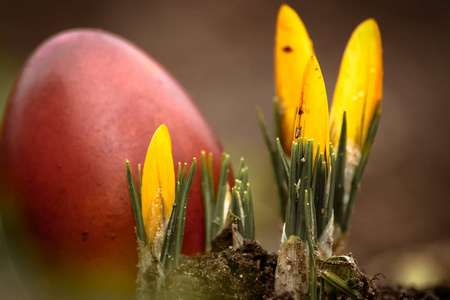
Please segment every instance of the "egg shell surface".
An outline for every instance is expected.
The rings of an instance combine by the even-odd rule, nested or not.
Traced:
[[[213,153],[214,175],[218,179],[222,147],[199,111],[179,85],[160,65],[138,48],[122,38],[104,31],[88,29],[78,29],[61,33],[44,42],[27,60],[12,90],[4,117],[0,147],[0,169],[3,193],[8,195],[3,202],[18,207],[24,232],[8,232],[6,236],[20,235],[22,240],[42,262],[46,283],[57,282],[66,273],[91,279],[96,273],[104,277],[98,282],[119,282],[117,289],[134,289],[137,259],[135,223],[126,180],[125,159],[129,159],[136,179],[138,163],[143,163],[152,135],[161,124],[166,124],[171,135],[174,161],[191,164],[194,156],[199,160],[188,203],[183,253],[190,255],[204,251],[204,209],[201,193],[200,155],[202,150]]]

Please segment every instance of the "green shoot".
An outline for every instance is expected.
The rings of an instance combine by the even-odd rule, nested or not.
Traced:
[[[269,151],[272,166],[276,180],[278,193],[280,201],[280,210],[281,220],[285,221],[286,214],[286,210],[288,199],[288,187],[286,184],[287,180],[283,180],[285,169],[283,166],[283,162],[280,158],[280,154],[285,155],[283,151],[280,152],[277,148],[277,145],[273,145],[267,129],[266,123],[261,109],[257,106],[257,111],[258,123],[263,136],[265,141],[266,146]],[[280,138],[280,128],[279,124],[281,118],[279,108],[279,103],[276,97],[274,101],[275,123],[275,132],[276,138]]]
[[[381,116],[381,101],[379,101],[374,112],[366,139],[362,149],[360,161],[355,171],[354,177],[353,177],[350,191],[349,202],[346,208],[345,217],[342,222],[342,231],[345,232],[348,230],[351,216],[353,212],[353,209],[355,201],[356,193],[359,187],[365,167],[367,163],[371,148],[375,139],[379,123]]]
[[[168,271],[175,269],[179,264],[184,235],[185,221],[187,205],[188,200],[193,178],[195,173],[197,162],[195,158],[189,170],[189,172],[186,176],[187,163],[184,166],[183,172],[179,181],[177,183],[177,190],[175,200],[165,236],[160,260]]]
[[[215,205],[214,190],[212,170],[212,154],[210,156],[209,166],[206,161],[206,156],[205,152],[201,152],[201,173],[202,193],[205,211],[205,247],[206,251],[209,251],[211,246],[212,238],[213,213],[215,210]]]
[[[227,186],[229,170],[229,163],[230,159],[229,155],[224,153],[222,156],[221,166],[219,180],[217,195],[215,203],[215,207],[214,211],[211,233],[211,241],[219,234],[221,230],[224,223],[224,213],[226,196],[227,190]]]
[[[246,239],[255,239],[255,228],[253,207],[253,203],[250,185],[248,182],[248,168],[245,164],[243,158],[241,158],[240,166],[238,172],[237,178],[235,180],[235,185],[232,189],[232,195],[230,211],[235,223],[238,225],[238,230],[242,237]]]
[[[128,160],[126,160],[127,179],[130,196],[136,223],[136,232],[139,239],[145,244],[147,244],[145,229],[143,221],[142,214],[141,201],[138,195],[135,184],[134,178],[132,174],[130,165]],[[139,183],[141,186],[141,179],[139,179]]]
[[[337,155],[336,166],[336,173],[334,199],[334,206],[335,222],[339,224],[342,229],[343,226],[343,221],[345,217],[345,208],[344,197],[345,193],[344,189],[345,185],[345,175],[346,159],[347,129],[346,112],[344,112],[340,138],[339,143]]]

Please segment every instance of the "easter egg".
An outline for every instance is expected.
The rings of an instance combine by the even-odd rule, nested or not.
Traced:
[[[214,175],[218,176],[222,149],[221,145],[196,107],[179,85],[159,64],[133,44],[113,34],[100,30],[78,29],[61,33],[44,42],[27,60],[12,90],[4,116],[0,145],[1,212],[6,237],[16,261],[29,263],[36,272],[38,279],[47,287],[109,291],[113,294],[133,292],[135,287],[137,256],[135,222],[127,187],[125,161],[130,160],[136,178],[138,163],[143,163],[148,145],[155,130],[163,123],[167,125],[172,139],[174,161],[191,164],[194,156],[199,159],[202,150],[213,153]],[[188,204],[183,249],[184,254],[192,255],[204,251],[204,210],[201,193],[201,172],[198,166],[194,179]]]

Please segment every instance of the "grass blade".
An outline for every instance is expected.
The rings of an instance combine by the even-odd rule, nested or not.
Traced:
[[[179,264],[184,235],[185,223],[187,204],[194,174],[195,174],[197,162],[195,158],[189,170],[189,172],[186,176],[186,163],[182,174],[180,179],[177,183],[177,191],[173,209],[168,224],[160,259],[166,269],[170,271],[176,268]],[[179,169],[181,172],[181,165]]]
[[[213,191],[211,189],[210,181],[208,171],[208,167],[206,161],[206,155],[204,151],[202,151],[201,156],[201,181],[203,201],[204,205],[205,217],[205,247],[206,251],[209,251],[211,247],[211,240],[212,220],[214,208],[214,203],[215,203]]]
[[[274,173],[275,178],[277,185],[280,204],[280,216],[284,223],[286,215],[286,210],[289,194],[287,181],[283,179],[283,168],[279,159],[276,146],[272,145],[271,139],[268,133],[267,128],[265,121],[264,116],[260,107],[258,105],[257,109],[257,113],[258,123],[264,139],[266,146],[269,151],[272,166]],[[275,102],[278,100],[274,99],[274,109],[276,117],[280,121],[279,108],[279,103]],[[276,137],[279,137],[280,129],[276,119],[275,125]]]
[[[328,283],[334,287],[338,290],[344,293],[348,296],[353,299],[362,299],[362,297],[359,292],[355,290],[348,287],[347,282],[345,281],[335,274],[327,270],[322,270],[321,273],[321,277]]]
[[[227,187],[229,170],[229,162],[230,158],[228,154],[224,153],[222,157],[220,172],[218,189],[217,194],[214,215],[211,233],[212,233],[211,240],[215,238],[220,231],[223,225],[224,221],[224,212],[225,200],[227,191]]]
[[[126,160],[127,179],[128,187],[132,204],[134,214],[136,223],[136,231],[139,238],[145,244],[147,244],[145,229],[143,221],[142,212],[141,202],[138,196],[133,175],[132,174],[130,165],[128,160]]]
[[[345,215],[344,197],[345,191],[344,192],[345,182],[346,154],[347,130],[346,113],[344,111],[341,132],[337,155],[336,166],[336,172],[334,200],[334,208],[335,220],[342,228],[343,226]]]
[[[139,199],[141,202],[142,196],[142,177],[141,168],[141,164],[138,164],[138,189],[139,187],[138,192]]]
[[[380,111],[381,101],[379,101],[376,108],[374,113],[372,119],[366,139],[366,140],[363,146],[360,161],[355,171],[352,181],[350,193],[349,202],[347,206],[344,219],[342,223],[342,231],[344,232],[348,230],[350,219],[353,212],[354,205],[357,191],[366,165],[367,164],[371,148],[375,139],[381,115]]]

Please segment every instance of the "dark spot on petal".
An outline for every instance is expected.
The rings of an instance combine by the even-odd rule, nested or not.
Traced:
[[[287,53],[289,53],[293,52],[293,49],[289,46],[287,46],[282,49],[282,50]]]
[[[298,112],[298,115],[301,115],[305,112],[300,108]]]

